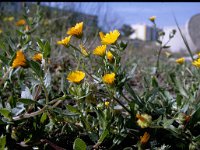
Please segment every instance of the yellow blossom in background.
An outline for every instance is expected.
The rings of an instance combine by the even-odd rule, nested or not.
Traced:
[[[153,22],[154,22],[156,18],[156,16],[152,16],[148,19]]]
[[[146,144],[148,141],[150,137],[150,134],[146,132],[145,132],[143,136],[140,136],[140,140],[141,144]]]
[[[110,102],[107,101],[104,103],[106,107],[108,107],[110,103]]]
[[[99,32],[100,39],[102,40],[104,37],[105,36],[103,32]]]
[[[14,17],[12,16],[10,17],[8,17],[8,21],[10,21],[10,22],[14,20]]]
[[[69,44],[71,37],[72,36],[67,36],[69,37],[66,37],[60,41],[57,41],[58,46],[59,45],[62,45],[67,46]]]
[[[98,46],[94,49],[93,53],[94,55],[103,56],[106,52],[106,47],[108,46],[104,45],[100,45],[102,46]]]
[[[42,53],[39,53],[35,54],[32,58],[34,61],[36,61],[41,62],[43,57]]]
[[[101,43],[107,45],[115,43],[120,35],[120,32],[117,30],[113,30],[115,31],[110,31],[110,33],[107,33],[104,37],[103,35],[101,39],[102,41],[100,42],[103,42]]]
[[[81,44],[79,46],[81,50],[81,52],[84,56],[88,56],[89,55],[85,47]]]
[[[111,73],[109,74],[105,74],[102,78],[103,82],[106,84],[113,84],[115,80],[115,73]]]
[[[183,57],[182,57],[178,59],[177,58],[176,63],[181,64],[183,64],[185,62],[185,58]]]
[[[70,35],[74,36],[79,37],[82,35],[83,26],[83,22],[79,22],[81,23],[77,23],[75,26],[68,29],[67,34]]]
[[[67,80],[74,83],[78,83],[84,79],[85,75],[85,73],[81,71],[73,71],[69,73],[67,77]]]
[[[109,50],[106,55],[107,58],[109,62],[112,62],[113,58],[113,56],[111,52]]]
[[[22,26],[26,24],[26,21],[23,19],[20,20],[16,22],[16,26]]]
[[[3,31],[2,28],[1,30],[0,28],[0,35]]]
[[[136,118],[138,118],[138,122],[137,120],[138,125],[142,128],[146,128],[149,127],[150,123],[151,125],[152,117],[150,115],[146,114],[140,114],[142,115],[138,114],[137,113]]]
[[[26,65],[26,60],[25,56],[21,50],[18,50],[16,54],[16,56],[12,64],[12,68],[16,68],[22,66],[20,67],[25,67]]]
[[[192,64],[196,67],[200,68],[200,58],[198,58],[198,59],[193,61]]]

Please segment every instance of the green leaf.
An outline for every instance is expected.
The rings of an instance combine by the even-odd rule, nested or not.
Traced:
[[[42,124],[46,121],[47,117],[47,114],[45,113],[43,113],[40,119],[40,123],[42,123]]]
[[[76,108],[70,105],[66,105],[67,108],[70,112],[75,113],[81,114],[79,110]]]
[[[43,51],[44,44],[43,43],[38,37],[37,39],[37,43],[39,47],[41,52]]]
[[[192,125],[193,125],[199,121],[200,119],[200,106],[199,106],[196,111],[195,111],[191,117],[189,124]]]
[[[43,77],[44,74],[43,71],[38,63],[34,61],[30,60],[29,62],[28,60],[28,63],[32,70],[36,73],[38,77]]]
[[[44,50],[43,53],[43,57],[45,58],[49,58],[50,57],[51,47],[50,48],[50,43],[47,41],[44,46],[43,49]]]
[[[73,150],[86,150],[86,146],[85,142],[81,139],[80,138],[76,138],[76,140],[74,142],[73,146]]]
[[[12,56],[12,57],[8,64],[10,65],[8,66],[11,66],[16,56],[16,54],[15,52]]]
[[[99,144],[101,144],[106,137],[109,133],[109,132],[106,128],[101,135],[98,141]]]
[[[1,135],[0,140],[0,150],[5,150],[6,140],[6,136]]]
[[[181,106],[182,102],[183,96],[179,95],[177,95],[176,100],[177,106]]]
[[[0,110],[0,114],[4,116],[5,118],[10,119],[11,117],[11,113],[8,109],[4,108],[1,108]]]
[[[37,103],[37,102],[31,99],[21,98],[17,100],[20,102],[28,105],[30,104],[33,104]]]

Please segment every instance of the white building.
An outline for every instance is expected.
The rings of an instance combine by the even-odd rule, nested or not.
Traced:
[[[131,26],[134,30],[135,32],[132,34],[131,34],[129,38],[132,39],[139,39],[145,41],[156,41],[157,39],[157,31],[159,30],[158,28],[156,32],[156,30],[153,26],[149,26],[145,24],[134,24],[136,25],[131,25]]]
[[[165,36],[163,40],[163,43],[167,42],[168,38],[169,40],[169,35],[172,30],[175,29],[176,31],[176,33],[173,39],[172,38],[168,45],[171,46],[170,49],[173,52],[177,52],[186,51],[187,49],[182,38],[180,33],[177,27],[176,26],[172,26],[170,27],[164,27],[163,30],[165,32]],[[187,24],[184,26],[180,27],[180,28],[188,43],[191,50],[194,51],[196,50],[196,47],[192,41],[189,35],[187,28]]]

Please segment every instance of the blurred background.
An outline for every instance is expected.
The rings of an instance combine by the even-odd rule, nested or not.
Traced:
[[[92,51],[96,45],[100,44],[98,35],[99,31],[108,32],[115,29],[119,30],[121,34],[120,39],[129,42],[128,47],[124,57],[124,61],[130,58],[130,63],[142,61],[140,64],[155,62],[155,55],[159,45],[157,41],[158,37],[158,31],[162,31],[166,33],[163,39],[163,43],[167,42],[170,33],[175,29],[176,33],[173,39],[168,44],[169,47],[162,51],[163,55],[163,59],[167,58],[171,52],[175,57],[184,56],[188,57],[188,52],[179,32],[174,19],[175,16],[182,32],[186,38],[192,51],[196,53],[200,49],[198,45],[194,43],[200,39],[200,35],[198,29],[200,20],[196,19],[194,23],[190,21],[194,16],[198,16],[200,12],[200,2],[192,3],[180,3],[150,2],[152,3],[144,2],[137,3],[135,2],[43,2],[39,3],[33,2],[1,2],[0,5],[0,27],[1,33],[5,32],[9,32],[11,26],[18,20],[23,18],[23,7],[27,5],[30,9],[30,16],[35,14],[36,4],[39,4],[41,8],[43,17],[40,26],[36,32],[41,37],[49,39],[51,41],[52,47],[55,50],[54,61],[60,61],[66,58],[67,54],[63,54],[64,49],[56,46],[56,41],[66,36],[66,32],[68,28],[73,26],[77,23],[83,21],[84,23],[84,34],[87,38],[85,43],[87,48]],[[154,25],[148,18],[152,16],[156,16],[156,28]],[[195,34],[194,36],[188,33],[190,32]],[[189,26],[189,21],[192,24]],[[13,19],[7,19],[13,17]]]

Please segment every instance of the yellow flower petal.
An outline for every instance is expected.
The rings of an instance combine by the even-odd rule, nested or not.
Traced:
[[[107,56],[108,61],[111,62],[112,62],[113,58],[113,56],[111,52],[109,51],[108,51],[106,56]]]
[[[177,58],[176,63],[181,64],[183,64],[185,62],[185,58],[183,57],[178,59]]]
[[[104,37],[105,36],[103,32],[99,32],[100,39],[102,40]]]
[[[106,52],[106,45],[100,45],[102,46],[98,46],[94,49],[93,54],[99,56],[103,56]]]
[[[103,37],[102,35],[102,39],[101,43],[107,45],[115,43],[120,35],[120,32],[117,30],[113,30],[115,31],[110,31],[110,33],[108,33]]]
[[[74,83],[78,83],[82,81],[84,79],[85,75],[85,73],[81,71],[73,71],[69,73],[67,77],[67,80]]]
[[[67,34],[70,35],[78,37],[81,37],[82,35],[83,26],[83,22],[79,22],[81,23],[77,23],[75,26],[68,29]]]
[[[106,84],[113,84],[115,80],[115,73],[111,73],[109,74],[105,74],[102,78],[103,82]]]
[[[36,54],[31,58],[35,61],[41,62],[42,61],[42,57],[43,57],[42,53],[38,53]]]
[[[25,56],[21,50],[19,50],[16,52],[16,56],[12,64],[12,68],[16,68],[22,66],[20,67],[25,67],[26,65],[26,60]]]
[[[69,37],[66,37],[60,41],[57,41],[58,46],[59,45],[62,45],[67,46],[69,44],[71,37],[72,36],[67,36]]]
[[[193,61],[192,64],[193,65],[196,67],[200,68],[200,58],[198,58],[198,59]]]
[[[153,22],[154,22],[156,18],[156,16],[152,16],[148,19]]]
[[[26,24],[26,21],[23,19],[19,20],[17,23],[16,21],[16,26],[22,26]]]
[[[138,122],[137,120],[138,125],[142,128],[146,128],[149,127],[150,123],[151,125],[152,117],[150,115],[146,114],[140,114],[142,115],[138,114],[137,113],[136,118],[138,118]]]
[[[150,137],[150,134],[146,132],[145,132],[143,136],[140,136],[140,140],[141,144],[146,144],[148,141]]]

